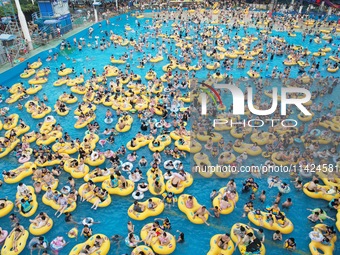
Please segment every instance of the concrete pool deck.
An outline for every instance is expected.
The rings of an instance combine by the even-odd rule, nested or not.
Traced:
[[[34,49],[27,54],[23,56],[21,56],[25,58],[24,62],[28,59],[42,52],[51,48],[53,48],[60,44],[62,40],[66,39],[72,36],[89,27],[95,23],[91,22],[85,22],[80,26],[75,28],[64,35],[60,37],[51,40],[46,44],[35,49]],[[0,67],[0,74],[1,74],[15,66],[21,63],[21,62],[17,63],[13,63],[12,67],[11,63],[7,63],[4,65]]]

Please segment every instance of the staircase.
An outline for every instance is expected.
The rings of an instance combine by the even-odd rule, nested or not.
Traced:
[[[32,20],[35,24],[35,21],[41,18],[40,13],[36,12],[34,12],[31,16],[32,18]]]
[[[14,34],[21,34],[21,31],[18,26],[18,23],[14,21],[13,23],[12,20],[9,24],[10,31]]]

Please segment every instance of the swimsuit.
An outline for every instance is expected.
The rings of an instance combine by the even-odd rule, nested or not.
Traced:
[[[91,229],[87,230],[86,229],[83,233],[85,237],[91,237]]]

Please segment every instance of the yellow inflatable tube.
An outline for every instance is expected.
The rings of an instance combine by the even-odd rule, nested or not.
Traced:
[[[140,213],[133,210],[134,204],[131,205],[128,210],[128,216],[133,219],[136,220],[143,220],[149,217],[157,216],[158,215],[162,213],[164,209],[164,204],[162,200],[158,198],[154,197],[153,198],[149,198],[152,199],[152,203],[153,202],[157,205],[155,209],[149,209],[148,206],[148,201],[149,199],[143,202],[139,202],[139,204],[143,205],[145,208],[145,210],[144,211]]]
[[[14,206],[13,202],[12,202],[8,200],[5,203],[5,207],[2,209],[0,209],[0,218],[4,217],[5,216],[10,213]]]
[[[40,113],[38,112],[37,111],[32,113],[32,118],[36,119],[40,119],[44,117],[49,113],[52,111],[51,107],[48,106],[47,109]]]
[[[53,199],[49,200],[46,196],[47,195],[43,195],[42,200],[42,201],[44,204],[49,206],[55,210],[59,210],[60,209],[60,205],[57,204]],[[77,203],[76,202],[72,202],[70,205],[70,202],[68,206],[64,211],[64,213],[71,212],[72,212],[76,209],[77,205]],[[59,190],[58,193],[59,194],[60,194]]]
[[[87,199],[93,195],[93,191],[83,193],[86,183],[80,186],[78,191],[80,196],[84,198],[85,199]],[[108,194],[105,199],[105,200],[100,202],[98,206],[99,207],[107,207],[111,202],[111,198],[110,194]],[[94,197],[87,202],[89,202],[93,204],[97,201],[98,197]]]
[[[111,60],[110,58],[111,63],[116,64],[125,64],[126,62],[127,61],[123,60],[111,58]]]
[[[149,60],[150,62],[154,63],[161,62],[164,58],[161,56],[157,56],[159,57],[154,57]]]
[[[30,130],[30,126],[27,125],[23,128],[20,127],[22,126],[18,126],[12,129],[16,134],[17,137],[29,131]],[[10,138],[10,134],[11,130],[9,130],[5,133],[5,137],[7,138]]]
[[[84,161],[87,164],[91,166],[98,166],[102,165],[105,161],[106,159],[104,154],[100,154],[98,158],[99,159],[93,160],[92,161],[90,156],[87,156]]]
[[[37,236],[43,235],[47,233],[49,231],[50,231],[53,226],[53,221],[50,217],[48,220],[48,223],[44,226],[40,228],[37,228],[37,226],[35,226],[32,222],[29,227],[29,232],[34,235]]]
[[[69,81],[66,79],[59,79],[52,84],[55,86],[61,86],[67,83]],[[71,87],[71,90],[73,93],[72,89]]]
[[[70,98],[70,95],[66,94],[65,96],[63,95],[62,94],[59,98],[60,101],[70,104],[76,103],[78,99],[77,97]]]
[[[115,188],[114,188],[110,185],[111,181],[109,178],[102,183],[102,188],[108,191],[109,194],[112,195],[127,196],[131,194],[134,190],[135,185],[133,181],[129,180],[125,180],[127,181],[127,186],[126,188],[122,188],[121,186],[121,182],[119,180],[119,186]]]
[[[30,69],[26,71],[25,71],[22,73],[20,75],[21,78],[28,78],[35,74],[36,70],[35,72],[35,69]]]
[[[63,69],[63,70],[58,72],[58,75],[61,76],[65,76],[72,73],[72,68],[67,68]]]
[[[150,71],[146,74],[145,79],[150,80],[155,79],[157,76],[156,72],[152,71],[150,73]]]
[[[233,147],[234,151],[235,151],[241,154],[244,152],[252,156],[256,156],[261,154],[262,152],[262,148],[258,146],[255,147],[255,149],[252,149],[253,145],[252,144],[242,143],[241,146],[238,147],[234,145]]]
[[[336,199],[340,197],[340,194],[335,194],[331,195],[323,192],[322,191],[314,192],[309,192],[307,188],[309,183],[308,182],[304,184],[303,188],[303,192],[308,196],[315,199],[323,199],[327,201],[332,201],[330,200]],[[317,185],[317,188],[321,188],[327,191],[330,189],[330,186]]]
[[[175,140],[178,140],[182,138],[182,139],[187,140],[191,139],[190,134],[186,135],[181,135],[181,136],[177,133],[175,131],[171,131],[170,133],[170,137]]]
[[[29,236],[29,233],[26,229],[23,234],[19,239],[17,242],[17,251],[13,251],[14,232],[14,231],[8,236],[7,237],[3,246],[1,250],[1,254],[4,255],[14,255],[19,254],[22,252],[26,245],[27,240]]]
[[[222,195],[226,192],[226,188],[222,188],[219,190],[219,194],[215,197],[213,201],[213,206],[215,207],[216,205],[219,209],[220,207],[220,200],[222,199]],[[231,200],[229,200],[229,202],[231,206],[228,208],[224,209],[219,212],[222,214],[229,214],[234,211],[235,206],[234,202]],[[238,193],[236,193],[235,202],[237,202],[239,198]]]
[[[309,248],[312,255],[318,255],[322,254],[327,255],[332,255],[335,247],[335,243],[337,239],[337,237],[335,234],[334,237],[330,240],[329,245],[324,244],[318,241],[312,240],[309,245]],[[318,233],[322,236],[326,229],[326,225],[324,224],[319,224],[315,225],[313,229],[315,229],[312,231]],[[322,251],[322,253],[319,252]]]
[[[155,195],[155,196],[163,194],[165,191],[165,185],[163,176],[162,175],[159,181],[160,185],[161,185],[161,189],[159,193],[156,192],[154,186],[154,182],[148,177],[149,192],[153,195]]]
[[[6,175],[4,175],[4,182],[10,184],[16,183],[29,176],[33,174],[33,168],[37,168],[36,167],[35,163],[31,162],[26,162],[17,168],[13,170],[10,171],[15,172],[20,172],[18,175],[13,178],[9,177]]]
[[[247,73],[249,77],[254,78],[259,78],[260,77],[260,73],[259,73],[255,71],[248,71]]]
[[[72,154],[76,153],[79,149],[79,145],[76,143],[75,142],[74,147],[72,147],[70,142],[60,143],[59,142],[54,144],[53,143],[52,150],[55,152],[69,154],[69,155]]]
[[[138,255],[142,254],[139,252],[144,252],[145,255],[155,255],[151,248],[147,246],[143,245],[139,245],[141,246],[138,246],[132,250],[131,255]]]
[[[326,185],[329,187],[335,186],[339,188],[340,188],[340,178],[335,176],[334,181],[329,180],[327,175],[325,173],[317,171],[316,174],[324,183]]]
[[[339,67],[335,68],[333,68],[329,67],[328,69],[327,67],[327,71],[333,73],[337,72],[339,69]]]
[[[80,253],[84,246],[88,245],[91,247],[93,247],[95,243],[96,236],[98,236],[99,235],[104,241],[100,247],[96,252],[89,254],[92,255],[98,254],[103,255],[105,255],[109,253],[110,249],[110,239],[106,236],[102,234],[93,234],[86,242],[75,245],[70,252],[69,255],[77,255]]]
[[[164,150],[165,148],[171,144],[171,137],[168,135],[160,135],[154,140],[157,141],[160,143],[159,146],[154,146],[154,145],[153,141],[148,144],[149,149],[154,152],[158,151],[160,152]]]
[[[48,80],[48,78],[46,77],[39,77],[41,78],[37,78],[31,79],[27,82],[32,85],[41,84],[43,84],[47,82]]]
[[[42,89],[42,85],[34,85],[34,87],[27,89],[26,92],[28,95],[32,95],[35,94]]]
[[[186,175],[186,179],[180,182],[177,187],[174,187],[171,183],[171,179],[169,179],[166,183],[165,188],[167,192],[171,192],[174,194],[179,194],[183,192],[185,188],[191,186],[193,182],[193,178],[191,174],[187,172]],[[176,173],[173,173],[173,176],[178,174],[179,178],[183,178],[180,174]]]
[[[80,121],[78,118],[77,122],[74,124],[74,128],[79,129],[83,128],[89,124],[91,122],[96,119],[96,115],[94,113],[93,116],[92,116],[88,119],[84,121]]]
[[[270,144],[275,141],[276,137],[273,133],[265,132],[264,131],[261,135],[261,137],[259,137],[258,133],[253,133],[250,138],[253,143],[257,143],[257,145],[261,146],[266,144]]]
[[[1,151],[0,156],[0,158],[2,158],[9,154],[16,146],[20,141],[21,140],[17,139],[13,141],[8,147]],[[0,137],[0,142],[4,142],[4,138],[2,137]]]
[[[311,114],[313,115],[307,116],[301,114],[303,113],[299,113],[298,116],[299,120],[300,120],[304,122],[306,122],[311,121],[314,115],[314,113]]]
[[[168,232],[166,232],[167,235],[170,239],[170,243],[165,246],[160,244],[160,243],[157,237],[152,238],[151,242],[151,246],[153,250],[156,254],[165,255],[167,255],[173,253],[176,248],[176,241],[173,235]],[[142,240],[146,238],[148,234],[148,228],[152,227],[152,223],[151,223],[144,226],[141,231],[140,234]]]
[[[202,134],[198,133],[196,137],[199,141],[206,142],[208,141],[211,136],[213,142],[218,142],[222,139],[222,135],[221,134],[216,132],[212,132],[212,136],[207,135],[207,133],[205,130],[204,134]]]
[[[208,70],[215,70],[219,68],[220,68],[220,63],[216,62],[213,64],[207,64],[206,67]]]
[[[202,146],[199,142],[194,139],[190,139],[192,140],[184,140],[184,144],[180,144],[178,139],[177,141],[174,142],[175,146],[179,148],[178,149],[182,151],[186,151],[192,153],[197,153],[202,150]]]
[[[309,248],[312,255],[321,255],[319,254],[328,255],[333,255],[334,247],[334,243],[330,242],[331,245],[327,245],[323,244],[320,242],[315,241],[311,241],[309,245]],[[322,251],[322,253],[319,252]]]
[[[93,182],[102,182],[110,178],[110,174],[114,173],[113,172],[113,170],[111,167],[110,169],[106,169],[109,170],[104,174],[106,175],[96,176],[97,171],[96,170],[92,170],[94,171],[88,173],[88,174],[84,176],[84,181],[87,182],[90,180]]]
[[[149,192],[155,196],[163,194],[165,191],[165,187],[164,178],[161,170],[156,171],[158,172],[152,173],[151,170],[148,170],[147,173],[147,179],[149,187]],[[160,192],[156,192],[154,188],[154,178],[157,173],[159,178],[158,182],[160,183],[161,187],[161,188]]]
[[[271,159],[276,165],[280,165],[284,166],[292,164],[294,165],[299,163],[298,162],[282,161],[276,159],[277,152],[274,152],[271,157]]]
[[[285,216],[285,221],[288,221],[288,225],[284,227],[276,220],[275,216],[273,217],[274,221],[272,227],[266,220],[268,214],[269,216],[269,213],[263,212],[261,210],[261,216],[260,216],[262,220],[255,216],[254,212],[249,212],[248,214],[248,218],[251,222],[257,226],[260,226],[267,229],[277,231],[275,230],[279,230],[282,234],[289,234],[293,231],[294,227],[291,221],[286,217]]]
[[[78,110],[78,107],[74,112],[74,113],[76,116],[80,116],[81,114],[81,112],[85,114],[91,111],[91,110],[94,111],[96,110],[96,105],[92,104],[91,103],[91,107],[89,107],[89,103],[83,103],[85,104],[81,105],[81,111]]]
[[[73,178],[78,178],[76,179],[82,178],[87,174],[89,173],[89,168],[86,164],[84,167],[83,171],[77,171],[77,168],[75,167],[71,167],[70,164],[73,159],[68,159],[70,160],[66,160],[64,166],[64,170],[69,173],[70,173]]]
[[[13,94],[8,98],[4,101],[9,104],[10,104],[14,103],[18,100],[23,96],[26,94],[20,92],[20,93]]]
[[[230,132],[230,133],[233,137],[241,139],[239,138],[241,138],[245,135],[247,135],[251,133],[252,132],[252,128],[250,127],[245,127],[241,133],[237,133],[237,131],[236,127],[235,127],[231,129]]]
[[[56,141],[56,140],[61,138],[62,136],[62,132],[60,131],[54,131],[50,132],[50,133],[46,135],[47,139],[43,139],[41,138],[37,139],[36,144],[39,145],[48,145]]]
[[[52,118],[51,121],[47,121],[45,120],[40,128],[39,132],[42,134],[46,134],[51,132],[52,131],[52,127],[55,123],[56,125],[56,119],[54,118]]]
[[[36,69],[42,66],[42,62],[38,61],[34,62],[28,66],[30,67],[28,68],[35,69]]]
[[[12,120],[8,122],[3,124],[3,128],[6,130],[10,130],[16,127],[17,124],[19,120],[19,115],[17,114],[12,114],[8,116],[9,117],[7,118]]]
[[[43,69],[41,70],[39,70],[36,75],[38,77],[42,77],[46,76],[51,73],[51,70],[47,69],[49,70],[44,69],[46,70]]]
[[[18,206],[20,213],[23,217],[30,217],[35,214],[36,210],[37,212],[38,204],[37,199],[34,188],[31,186],[27,186],[27,187],[29,191],[32,195],[32,200],[31,204],[32,206],[31,210],[27,213],[22,213],[21,209],[21,205],[19,204]],[[20,201],[22,198],[26,198],[18,194],[17,192],[16,197],[16,199]]]
[[[253,233],[254,235],[254,231],[247,225],[242,223],[235,223],[232,227],[230,233],[231,238],[233,242],[238,243],[239,241],[239,240],[238,236],[235,235],[234,230],[241,227],[242,225],[246,230],[246,234],[249,233]],[[246,255],[250,253],[246,252],[246,247],[245,245],[240,243],[238,246],[239,250],[242,255]],[[260,253],[261,255],[265,255],[266,254],[266,250],[264,245],[262,244],[261,248],[260,249]]]
[[[51,161],[41,162],[38,158],[37,160],[36,158],[35,163],[38,167],[46,167],[55,165],[59,165],[61,162],[61,160],[57,159]]]
[[[15,94],[19,92],[19,90],[22,90],[23,88],[23,84],[20,82],[13,84],[9,90],[7,91],[11,93],[11,94]]]
[[[217,243],[219,238],[220,234],[217,234],[213,236],[210,241],[210,249],[207,255],[232,255],[235,249],[233,241],[231,239],[228,243],[228,245],[227,249],[223,249],[219,247]]]
[[[178,206],[179,210],[186,214],[186,215],[189,220],[190,221],[195,224],[204,224],[204,222],[201,218],[197,217],[194,217],[195,213],[201,206],[198,202],[197,200],[193,195],[193,207],[189,209],[189,208],[186,207],[185,203],[188,198],[191,195],[186,194],[182,194],[178,199]],[[204,216],[207,221],[209,217],[209,215],[207,212]]]
[[[151,139],[148,139],[148,137],[145,137],[145,140],[140,142],[136,142],[136,146],[132,147],[131,145],[131,141],[129,141],[126,145],[127,149],[129,149],[131,151],[135,151],[147,145],[151,142]]]

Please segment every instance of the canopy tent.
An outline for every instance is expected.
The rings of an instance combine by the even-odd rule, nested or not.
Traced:
[[[46,25],[55,24],[59,22],[58,20],[45,20],[44,23]]]
[[[16,35],[6,34],[1,34],[0,36],[0,40],[3,41],[10,41],[15,39],[16,37]]]
[[[94,1],[93,4],[93,6],[99,6],[103,3],[96,1]]]

